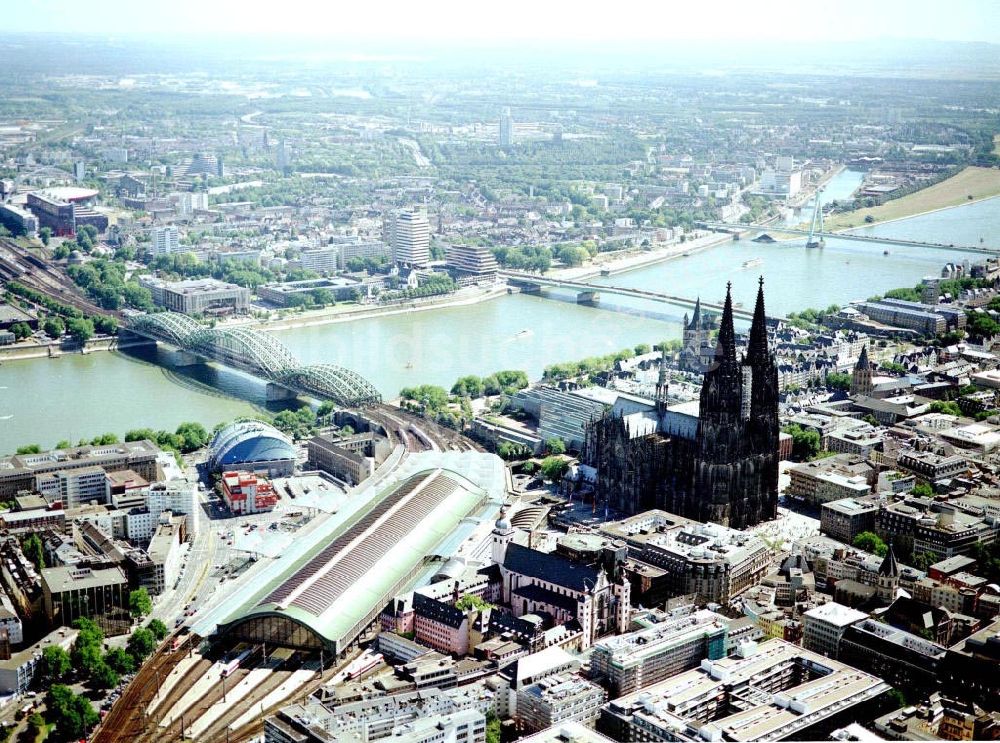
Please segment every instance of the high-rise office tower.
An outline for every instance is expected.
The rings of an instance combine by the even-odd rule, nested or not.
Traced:
[[[501,110],[499,125],[499,143],[501,147],[510,147],[513,143],[513,121],[511,115],[510,107],[506,107]]]
[[[414,209],[408,209],[397,214],[393,223],[392,236],[393,260],[397,265],[405,267],[414,267],[426,265],[430,258],[429,244],[430,240],[430,230],[428,221],[425,211]]]

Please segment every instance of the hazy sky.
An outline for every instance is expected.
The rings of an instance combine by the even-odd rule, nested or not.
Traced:
[[[347,0],[155,0],[0,0],[0,31],[31,32],[43,31],[89,33],[269,33],[323,35],[372,39],[521,40],[525,39],[748,40],[863,40],[890,38],[1000,42],[1000,0],[647,0]]]

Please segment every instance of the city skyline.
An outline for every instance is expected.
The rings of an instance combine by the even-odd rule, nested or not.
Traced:
[[[393,0],[375,3],[328,6],[305,0],[289,0],[279,14],[247,12],[246,4],[225,0],[205,4],[187,0],[138,4],[120,0],[108,0],[96,8],[65,0],[34,0],[5,7],[5,32],[69,32],[107,35],[141,33],[298,35],[418,41],[551,40],[586,41],[612,40],[677,41],[689,40],[842,41],[893,39],[1000,43],[1000,8],[987,0],[961,0],[949,4],[946,14],[934,0],[871,2],[842,0],[831,7],[778,0],[750,3],[728,0],[705,7],[694,4],[650,6],[632,1],[619,6],[610,15],[603,4],[590,1],[576,4],[570,12],[558,4],[512,0],[504,5],[505,13],[478,14],[457,0],[442,0],[420,5]]]

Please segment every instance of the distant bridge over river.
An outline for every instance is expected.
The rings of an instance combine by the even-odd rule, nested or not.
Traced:
[[[520,272],[502,271],[501,276],[505,278],[511,286],[515,286],[526,292],[539,291],[545,287],[573,290],[577,291],[577,303],[588,304],[598,301],[601,294],[608,294],[649,300],[692,309],[699,300],[703,309],[721,313],[723,308],[721,304],[663,293],[633,288],[590,283]],[[733,312],[734,318],[751,321],[753,311],[734,306]],[[782,317],[771,316],[775,320],[786,320]]]
[[[940,243],[856,234],[845,232],[829,232],[817,231],[812,233],[808,230],[776,225],[758,225],[718,222],[700,222],[696,225],[702,228],[720,232],[727,232],[737,235],[748,232],[773,233],[799,235],[808,237],[812,234],[816,238],[845,240],[890,245],[925,248],[929,249],[966,252],[982,254],[994,257],[1000,255],[1000,248],[990,248],[983,246],[971,246]]]
[[[281,399],[302,395],[350,407],[374,405],[381,401],[380,393],[365,379],[351,370],[332,364],[304,365],[271,334],[240,326],[208,328],[186,315],[170,312],[138,315],[128,319],[122,328],[126,332],[178,348],[178,365],[191,365],[213,360],[260,378],[267,382],[268,399]]]

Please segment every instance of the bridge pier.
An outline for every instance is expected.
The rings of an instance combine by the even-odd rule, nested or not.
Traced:
[[[269,381],[266,386],[266,398],[269,402],[293,399],[297,397],[297,393],[290,389],[281,385]]]
[[[577,294],[576,301],[579,304],[586,304],[590,305],[597,304],[600,298],[599,292],[591,290],[592,291],[582,291]]]
[[[168,357],[168,365],[175,367],[184,367],[197,365],[205,363],[205,359],[200,356],[184,350],[176,349],[170,351]]]

